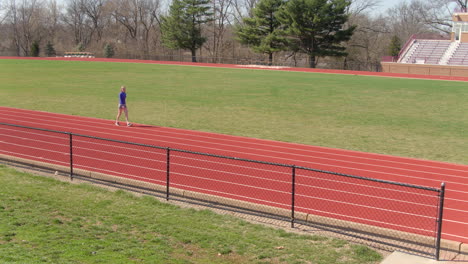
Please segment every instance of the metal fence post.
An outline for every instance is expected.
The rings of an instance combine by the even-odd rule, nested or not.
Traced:
[[[443,183],[441,184],[440,195],[438,211],[437,228],[437,232],[436,251],[436,260],[439,261],[440,256],[440,252],[441,236],[442,232],[443,214],[444,201],[445,193],[445,183]]]
[[[69,146],[70,150],[69,148],[70,160],[70,180],[73,180],[73,154],[72,133],[69,133]]]
[[[167,156],[166,179],[166,200],[169,200],[169,195],[170,177],[170,148],[167,148],[166,150]]]
[[[294,164],[292,167],[292,187],[291,212],[291,228],[294,228],[295,212],[295,181],[296,171],[296,167]]]

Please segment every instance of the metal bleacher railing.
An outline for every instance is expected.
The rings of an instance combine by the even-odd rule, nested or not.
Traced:
[[[441,234],[445,184],[439,189],[343,174],[303,167],[223,156],[97,137],[10,124],[0,123],[0,161],[4,163],[54,171],[70,177],[126,188],[134,189],[167,199],[201,202],[246,213],[290,221],[292,228],[297,224],[306,225],[352,237],[362,241],[430,256],[439,259],[441,244]]]
[[[424,64],[437,64],[442,57],[449,46],[451,42],[444,40],[418,40],[419,45],[418,46],[411,55],[408,60],[409,63],[417,63],[417,61],[422,59]]]
[[[468,65],[468,43],[460,43],[458,47],[454,52],[448,62],[449,65]]]

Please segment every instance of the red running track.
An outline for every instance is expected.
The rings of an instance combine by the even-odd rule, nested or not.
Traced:
[[[10,108],[0,106],[0,122],[9,123],[127,141],[228,156],[302,166],[317,169],[424,186],[439,188],[442,181],[447,184],[446,201],[444,214],[443,238],[466,243],[468,239],[468,166],[344,150],[209,133],[162,127],[138,125],[131,127],[115,127],[112,120],[106,120]],[[417,229],[422,225],[429,226],[434,224],[427,216],[435,215],[434,199],[425,200],[420,198],[429,195],[424,192],[400,189],[393,192],[386,191],[384,185],[362,186],[356,181],[303,170],[297,170],[297,207],[299,211],[380,226],[382,222],[390,222],[395,229],[416,233],[427,234]],[[220,188],[204,192],[227,197],[265,204],[286,209],[290,208],[290,169],[266,165],[244,164],[240,161],[229,163],[219,158],[195,156],[191,154],[178,152],[171,155],[171,172],[174,187],[198,191],[210,184]],[[163,184],[165,177],[165,152],[142,147],[130,148],[116,144],[105,146],[104,142],[94,142],[90,139],[78,138],[74,140],[74,160],[85,168],[93,168],[104,173],[128,175],[134,179]],[[66,165],[67,161],[67,137],[47,134],[35,137],[35,148],[40,149],[53,149],[50,153],[59,164]],[[14,144],[20,145],[29,140],[19,131],[7,136],[14,137]],[[0,141],[0,153],[7,154],[13,150],[4,141]],[[48,159],[32,152],[22,154],[24,158]],[[386,203],[377,209],[373,204],[382,195]],[[422,216],[408,224],[403,221],[415,215]],[[0,128],[0,134],[9,134]],[[349,192],[344,189],[349,186],[353,186]],[[132,165],[122,166],[123,162]],[[327,214],[333,208],[333,214]],[[154,160],[160,160],[155,165]],[[341,200],[337,201],[338,194]]]

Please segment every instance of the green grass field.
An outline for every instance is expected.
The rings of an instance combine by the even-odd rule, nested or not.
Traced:
[[[246,222],[233,217],[218,215],[207,210],[184,209],[158,201],[150,196],[137,197],[123,191],[113,192],[86,184],[74,185],[49,178],[22,173],[0,165],[0,263],[165,263],[305,263],[330,264],[343,263],[352,264],[377,263],[382,257],[376,252],[364,246],[351,244],[343,240],[309,235],[299,235]]]
[[[386,154],[468,164],[468,83],[458,82],[324,74],[161,65],[118,63],[11,60],[0,60],[0,105],[5,106],[111,119],[115,118],[118,94],[120,85],[127,85],[129,111],[133,122],[253,137]]]

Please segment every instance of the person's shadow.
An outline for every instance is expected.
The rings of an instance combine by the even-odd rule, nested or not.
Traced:
[[[145,128],[160,128],[156,126],[144,125],[133,124],[132,127]]]

